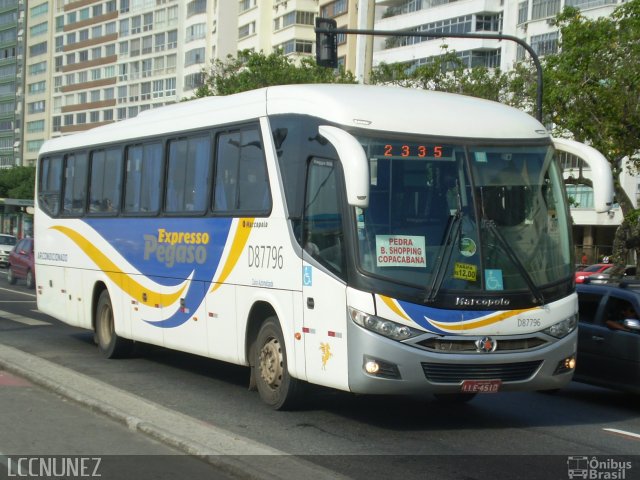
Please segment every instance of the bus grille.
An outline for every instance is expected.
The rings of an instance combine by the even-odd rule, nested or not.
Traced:
[[[428,350],[440,353],[479,353],[476,344],[476,339],[448,339],[436,337],[432,337],[416,343],[416,345],[420,346]],[[537,337],[529,337],[525,338],[501,339],[497,340],[497,347],[495,351],[505,352],[506,351],[518,351],[535,349],[545,345],[547,341]]]
[[[532,377],[543,361],[530,361],[528,362],[498,364],[463,364],[421,363],[426,379],[435,383],[459,383],[465,380],[489,380],[498,379],[504,382],[522,381]]]

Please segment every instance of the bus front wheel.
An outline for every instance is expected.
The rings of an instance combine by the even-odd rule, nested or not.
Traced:
[[[130,352],[131,342],[118,336],[115,331],[114,317],[112,305],[108,291],[104,290],[100,295],[97,306],[95,324],[95,339],[99,349],[106,358],[119,358],[125,356]]]
[[[285,410],[294,408],[299,402],[301,388],[300,381],[289,376],[286,351],[282,333],[277,317],[269,317],[262,325],[257,336],[255,347],[252,351],[252,368],[256,386],[262,400],[276,410]]]

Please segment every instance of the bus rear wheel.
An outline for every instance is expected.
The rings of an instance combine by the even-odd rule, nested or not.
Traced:
[[[120,358],[128,355],[131,350],[131,341],[122,338],[117,335],[115,331],[115,325],[112,305],[108,291],[104,290],[100,295],[97,306],[95,324],[95,339],[101,353],[107,358]]]
[[[291,377],[288,371],[287,356],[283,337],[277,317],[270,317],[265,320],[258,333],[255,346],[252,350],[252,368],[256,386],[262,400],[276,410],[286,410],[294,408],[299,404],[301,389],[301,381]]]

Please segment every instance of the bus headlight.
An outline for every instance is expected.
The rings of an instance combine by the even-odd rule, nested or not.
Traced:
[[[562,338],[566,336],[576,329],[578,322],[578,313],[573,315],[549,327],[542,332],[544,333],[557,338]]]
[[[401,324],[374,316],[349,307],[348,309],[350,317],[354,323],[366,329],[395,340],[401,341],[422,334],[423,332]]]

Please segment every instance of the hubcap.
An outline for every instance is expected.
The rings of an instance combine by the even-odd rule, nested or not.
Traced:
[[[283,370],[283,362],[281,348],[277,339],[272,338],[264,344],[260,352],[259,365],[260,374],[265,383],[275,390],[281,385]]]

